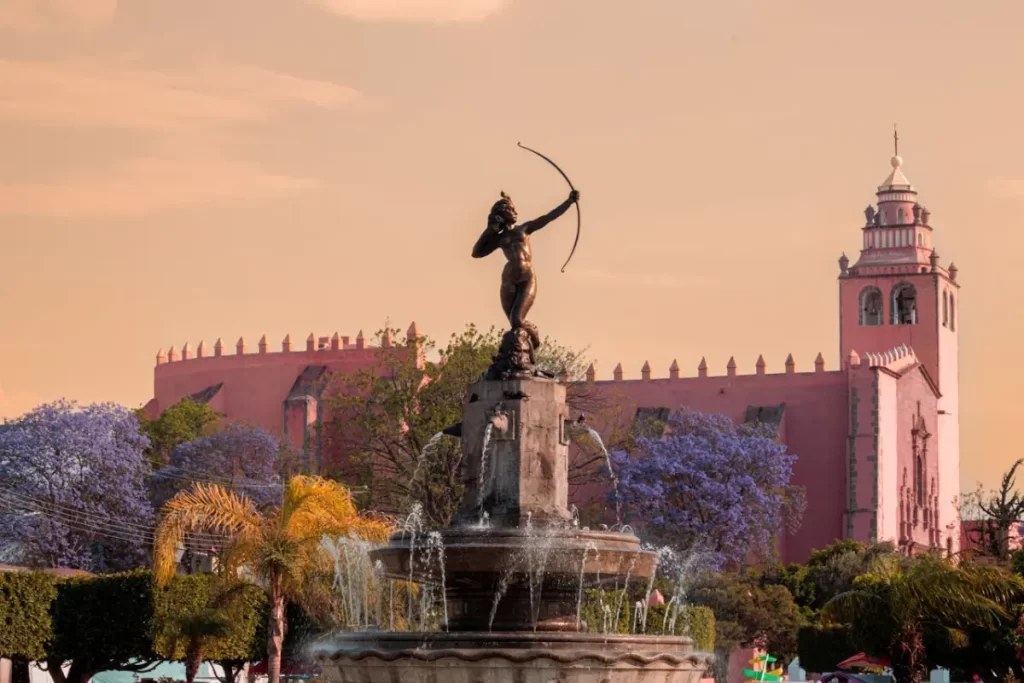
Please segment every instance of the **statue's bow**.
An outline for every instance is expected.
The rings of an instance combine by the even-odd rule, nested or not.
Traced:
[[[566,181],[572,191],[576,190],[568,177],[557,164],[548,157],[535,150],[523,145],[519,141],[518,146],[537,155],[552,165],[562,176]],[[581,219],[581,215],[578,200],[575,204],[577,215],[577,230],[573,246],[569,256],[560,271],[564,273],[566,267],[570,261],[574,253],[580,237]]]

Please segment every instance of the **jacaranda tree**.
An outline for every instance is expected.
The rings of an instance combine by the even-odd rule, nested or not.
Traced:
[[[215,483],[249,498],[259,506],[280,503],[282,486],[279,470],[283,449],[277,438],[261,427],[232,423],[210,435],[177,445],[171,452],[168,465],[155,472],[150,480],[155,504],[159,507],[179,491],[189,488],[193,482]]]
[[[612,460],[619,479],[619,495],[631,518],[642,527],[646,535],[676,548],[705,552],[709,566],[740,563],[753,553],[767,556],[773,547],[773,536],[785,525],[793,529],[799,522],[803,498],[802,491],[791,485],[796,455],[787,454],[785,445],[777,443],[775,426],[760,423],[737,425],[725,417],[684,409],[669,418],[664,434],[638,438],[636,453],[615,453]]]
[[[0,426],[0,545],[12,550],[19,562],[38,568],[68,567],[95,572],[110,572],[138,567],[146,562],[154,514],[146,495],[145,480],[148,470],[143,454],[149,444],[131,410],[112,404],[95,404],[81,407],[73,402],[61,401],[40,406],[17,420]]]

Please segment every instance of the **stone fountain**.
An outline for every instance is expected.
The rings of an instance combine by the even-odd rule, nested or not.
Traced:
[[[570,417],[564,383],[535,369],[534,351],[540,342],[535,328],[524,320],[526,306],[508,313],[512,324],[489,371],[467,390],[462,422],[445,431],[460,437],[464,456],[465,497],[450,527],[441,531],[444,550],[441,563],[420,561],[423,540],[406,532],[395,533],[386,547],[372,551],[372,558],[392,579],[444,586],[447,622],[439,632],[370,631],[347,633],[316,644],[312,650],[327,680],[337,683],[696,683],[711,666],[712,655],[695,652],[689,637],[600,634],[579,618],[580,597],[586,588],[646,585],[656,570],[656,553],[642,548],[639,539],[630,531],[592,531],[574,524],[568,505],[569,442],[584,426]],[[523,225],[499,230],[490,225],[479,243],[505,245]],[[505,195],[494,210],[512,205]]]

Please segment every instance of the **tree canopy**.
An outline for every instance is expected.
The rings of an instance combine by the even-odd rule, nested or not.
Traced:
[[[160,660],[153,648],[151,638],[154,608],[151,573],[144,571],[135,571],[130,573],[99,577],[64,580],[58,583],[57,596],[52,609],[53,621],[53,636],[46,655],[46,664],[54,683],[86,683],[97,673],[110,670],[143,671]],[[66,664],[71,666],[65,675],[62,667]],[[111,618],[112,609],[117,618]]]
[[[236,575],[244,569],[266,592],[269,605],[267,636],[268,675],[270,683],[278,683],[283,653],[287,604],[309,595],[309,579],[333,569],[333,562],[324,544],[325,537],[357,537],[376,542],[386,541],[394,527],[389,519],[358,513],[349,490],[334,481],[306,476],[290,478],[277,507],[259,510],[251,499],[214,484],[195,483],[190,489],[179,492],[163,508],[154,543],[154,576],[159,587],[169,585],[176,572],[176,552],[189,532],[218,532],[228,536],[228,545],[221,557],[224,574]]]
[[[205,403],[198,403],[187,397],[182,399],[162,412],[156,419],[150,419],[141,408],[135,412],[141,429],[149,440],[146,454],[155,469],[167,464],[174,448],[180,444],[193,441],[209,434],[215,429],[220,416]]]
[[[277,438],[261,427],[230,423],[209,435],[176,445],[171,452],[167,465],[156,471],[150,480],[156,505],[162,505],[176,493],[197,481],[220,484],[250,498],[260,507],[278,503],[281,497],[280,455],[284,449]]]
[[[96,572],[118,571],[140,566],[146,559],[153,512],[147,498],[145,484],[148,467],[143,455],[149,444],[132,412],[114,404],[95,404],[81,407],[72,402],[61,401],[40,406],[17,420],[0,426],[0,537],[16,548],[17,560],[32,567],[73,568]]]
[[[0,571],[0,626],[0,658],[34,661],[43,660],[52,634],[51,606],[56,594],[56,583],[53,577],[41,572]]]
[[[461,478],[462,453],[458,439],[440,436],[441,430],[459,422],[468,386],[480,378],[496,354],[501,333],[493,328],[483,333],[471,324],[460,334],[453,334],[446,345],[438,350],[434,342],[425,337],[382,346],[380,367],[336,378],[328,392],[332,418],[327,431],[330,447],[338,456],[328,474],[368,487],[369,497],[362,502],[372,508],[394,513],[407,511],[413,503],[420,503],[429,527],[447,526],[464,494]],[[546,338],[538,353],[538,366],[554,375],[564,375],[573,380],[584,380],[587,366],[584,356]],[[578,410],[592,410],[601,400],[585,383],[569,385],[570,400]],[[377,337],[398,340],[397,330],[383,330]],[[436,349],[438,360],[428,359]]]
[[[706,553],[708,565],[739,564],[752,555],[769,556],[774,552],[774,535],[785,526],[794,530],[802,514],[803,491],[791,485],[796,455],[787,454],[785,445],[777,443],[774,426],[759,424],[737,425],[724,416],[706,414],[683,408],[668,419],[667,433],[637,439],[638,454],[615,452],[612,459],[619,478],[618,494],[646,535],[679,550]]]
[[[896,680],[917,683],[927,676],[928,664],[949,664],[929,657],[929,641],[938,645],[932,655],[951,651],[970,645],[969,630],[978,628],[994,630],[1013,623],[1009,607],[1024,596],[1024,581],[997,566],[983,566],[965,562],[959,564],[931,555],[921,555],[908,562],[899,557],[878,563],[872,571],[857,578],[852,589],[834,597],[825,605],[822,614],[825,624],[847,624],[851,626],[856,644],[870,654],[888,657]]]

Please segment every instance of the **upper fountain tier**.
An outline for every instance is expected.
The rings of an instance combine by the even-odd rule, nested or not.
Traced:
[[[372,553],[392,578],[446,584],[451,630],[577,630],[576,609],[580,587],[647,579],[655,572],[655,554],[642,549],[634,534],[574,528],[568,505],[569,442],[574,433],[586,430],[570,419],[565,384],[542,376],[499,380],[482,379],[469,387],[461,424],[447,431],[461,435],[464,466],[465,495],[451,527],[441,532],[444,547],[443,574],[437,562],[423,561],[415,552],[425,541],[406,530],[395,534],[388,546]]]

